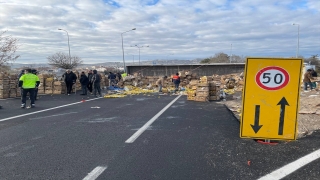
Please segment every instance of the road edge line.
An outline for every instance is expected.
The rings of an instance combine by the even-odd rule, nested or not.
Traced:
[[[259,180],[279,180],[292,173],[293,172],[319,158],[320,158],[320,149],[319,149],[315,151],[298,159],[297,160],[286,165],[264,176],[258,179]]]
[[[52,110],[57,109],[64,107],[65,107],[77,104],[84,103],[81,101],[79,102],[77,102],[69,104],[59,106],[51,108],[38,111],[32,112],[25,114],[15,116],[7,118],[1,119],[0,118],[0,122],[6,121],[8,120],[15,119],[17,118],[26,116],[39,113]],[[104,97],[98,97],[100,98],[88,99],[90,100],[85,100],[85,102],[91,101],[103,98]]]

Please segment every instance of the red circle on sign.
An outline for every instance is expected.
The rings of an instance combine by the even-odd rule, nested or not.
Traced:
[[[287,85],[290,79],[289,74],[285,69],[275,66],[270,66],[262,69],[256,74],[255,79],[258,86],[266,90],[277,90],[281,89]]]

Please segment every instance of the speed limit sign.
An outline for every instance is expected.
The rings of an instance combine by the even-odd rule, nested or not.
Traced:
[[[241,138],[269,139],[284,140],[292,140],[296,139],[297,121],[299,106],[302,65],[303,61],[302,59],[288,58],[247,58],[245,69],[245,79],[242,98],[242,104],[240,134]]]
[[[269,66],[260,70],[255,76],[256,82],[258,85],[260,87],[266,90],[278,90],[284,87],[288,84],[290,77],[288,72],[284,69],[280,67],[273,66]]]

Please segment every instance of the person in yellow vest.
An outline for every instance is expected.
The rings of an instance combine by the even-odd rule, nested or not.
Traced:
[[[122,78],[125,79],[123,78],[127,77],[127,73],[125,72],[121,74]]]
[[[35,89],[39,87],[40,81],[38,76],[34,74],[32,74],[31,69],[26,69],[25,72],[25,74],[20,77],[19,82],[19,87],[22,87],[22,101],[21,108],[25,108],[26,106],[26,98],[28,91],[30,95],[31,104],[31,108],[34,108],[35,106]]]

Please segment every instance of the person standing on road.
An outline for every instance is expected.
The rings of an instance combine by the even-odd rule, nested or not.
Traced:
[[[156,84],[159,88],[159,92],[162,92],[162,88],[164,84],[164,80],[167,79],[167,76],[163,76],[165,77],[160,77],[156,82]]]
[[[83,71],[80,76],[80,81],[82,89],[82,94],[79,95],[87,95],[87,87],[89,83],[89,79],[88,78]]]
[[[177,90],[178,92],[179,88],[180,80],[179,73],[177,73],[173,76],[172,81],[173,82],[175,86],[175,94]]]
[[[34,99],[37,100],[38,91],[38,87],[35,88]],[[33,74],[37,76],[37,72],[38,73],[36,69],[32,69],[31,72]]]
[[[117,83],[121,81],[122,77],[120,73],[118,72],[116,75]]]
[[[308,84],[309,86],[311,91],[312,87],[312,85],[311,81],[312,77],[311,74],[312,70],[310,69],[308,69],[306,73],[304,75],[304,80],[303,78],[304,86],[304,91],[307,92],[308,90]]]
[[[97,75],[97,70],[93,70],[93,73],[92,82],[94,90],[93,89],[94,95],[94,96],[99,97],[95,94],[97,94],[97,91],[98,93],[101,98],[101,89],[100,87],[101,77],[98,73]]]
[[[22,101],[21,108],[25,108],[26,106],[26,98],[28,92],[30,95],[31,104],[31,108],[34,108],[35,106],[35,96],[34,98],[35,89],[38,88],[38,87],[40,83],[39,77],[31,73],[31,69],[26,69],[24,75],[20,77],[19,82],[19,87],[22,87],[23,91],[22,96]]]
[[[115,81],[116,77],[115,74],[114,74],[111,72],[110,71],[108,76],[109,82],[109,87],[114,86],[116,82]]]
[[[121,74],[122,78],[125,79],[123,78],[127,77],[127,73],[125,72]]]
[[[67,69],[65,74],[64,75],[64,80],[66,84],[67,90],[67,95],[70,95],[71,93],[73,84],[77,83],[76,82],[77,76],[69,69]]]
[[[313,79],[317,79],[317,73],[312,67],[311,72],[311,76]],[[316,82],[312,82],[312,88],[315,89],[317,85],[316,86]]]
[[[88,74],[88,78],[89,82],[87,87],[90,93],[91,95],[93,90],[92,84],[92,80],[91,82],[93,74],[92,70],[89,70]]]

